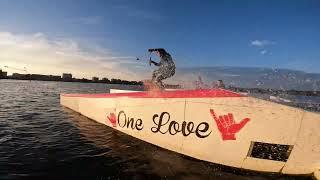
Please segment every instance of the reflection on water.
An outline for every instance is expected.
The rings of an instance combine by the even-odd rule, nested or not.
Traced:
[[[21,178],[44,179],[168,179],[290,179],[309,179],[309,177],[292,177],[276,175],[268,175],[232,169],[193,159],[155,146],[114,130],[106,126],[97,123],[66,108],[60,106],[59,93],[100,93],[107,92],[110,86],[102,84],[91,84],[31,81],[14,81],[0,80],[0,179],[16,179]]]

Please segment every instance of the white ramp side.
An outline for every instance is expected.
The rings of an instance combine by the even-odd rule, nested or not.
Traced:
[[[96,121],[132,136],[164,148],[202,160],[233,167],[266,172],[279,172],[287,174],[313,174],[319,179],[320,157],[320,114],[267,101],[245,96],[237,97],[176,98],[142,97],[123,97],[119,96],[87,95],[61,95],[61,104]],[[258,144],[267,148],[266,144],[290,147],[284,152],[279,152],[279,156],[289,156],[284,159],[267,159],[259,156]],[[232,123],[238,124],[247,118],[249,119],[244,126],[240,128],[232,134],[228,128]],[[132,91],[122,91],[112,90],[112,93],[127,93]],[[226,118],[220,129],[217,123]],[[217,122],[213,116],[212,112],[221,119]],[[157,126],[162,119],[163,126]],[[234,120],[227,119],[232,116]],[[115,121],[110,121],[113,117]]]

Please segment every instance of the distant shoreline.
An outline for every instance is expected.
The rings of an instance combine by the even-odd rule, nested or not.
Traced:
[[[264,89],[260,88],[250,88],[232,87],[227,88],[232,91],[239,92],[257,93],[262,94],[266,94],[275,95],[275,96],[284,94],[289,95],[293,95],[310,96],[320,96],[320,91],[308,91],[290,90],[283,90],[267,88]]]
[[[84,79],[79,79],[73,78],[69,80],[65,80],[61,78],[59,79],[40,78],[39,79],[31,78],[17,78],[7,77],[5,78],[0,78],[1,81],[1,79],[12,80],[18,80],[35,81],[44,81],[61,82],[70,82],[87,83],[95,83],[112,84],[116,84],[133,85],[143,85],[143,82],[141,81],[130,81],[118,79],[110,79],[112,80],[106,79],[107,78],[101,80],[97,80],[95,81],[83,78]],[[49,75],[48,77],[50,77]]]
[[[310,91],[290,90],[283,90],[267,88],[261,89],[263,88],[250,88],[232,87],[230,86],[225,89],[230,90],[236,92],[247,93],[251,94],[252,93],[265,94],[277,96],[277,95],[281,95],[285,94],[288,95],[309,96],[313,96],[320,97],[320,91]],[[95,81],[84,79],[86,80],[80,79],[74,79],[70,81],[58,80],[46,80],[40,79],[42,80],[34,79],[25,79],[7,78],[3,78],[1,79],[10,80],[18,80],[37,81],[41,81],[62,82],[67,82],[88,83],[95,83],[113,85],[117,84],[118,85],[128,85],[143,86],[143,82],[141,81],[130,81],[118,79],[112,79],[108,81],[105,80],[101,80]],[[167,85],[167,88],[179,88],[179,85]]]

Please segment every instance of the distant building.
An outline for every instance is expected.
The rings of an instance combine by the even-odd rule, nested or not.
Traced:
[[[78,83],[79,82],[89,82],[91,81],[85,78],[81,78],[83,79],[76,79]]]
[[[12,73],[12,78],[17,78],[21,75],[19,73]]]
[[[72,74],[70,73],[63,73],[62,78],[63,81],[72,81]]]
[[[7,72],[3,71],[0,69],[0,79],[5,78],[7,78]]]
[[[98,82],[99,80],[99,78],[97,77],[92,77],[92,81],[94,82]]]
[[[49,80],[52,81],[60,81],[61,80],[61,76],[49,75]]]
[[[22,79],[20,80],[24,79],[27,79],[27,75],[26,74],[14,73],[12,75],[13,80],[14,79]]]
[[[35,80],[50,81],[59,81],[61,80],[61,76],[47,75],[35,74],[31,74],[30,76],[30,80]]]

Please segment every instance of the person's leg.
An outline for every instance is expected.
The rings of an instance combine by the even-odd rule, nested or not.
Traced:
[[[159,70],[154,70],[152,74],[152,78],[151,81],[154,82],[155,82],[156,77],[160,75],[161,74]]]
[[[163,86],[162,80],[165,79],[163,75],[159,74],[157,74],[159,75],[155,77],[155,81],[154,81],[157,86],[161,89],[164,89],[164,84]]]
[[[151,83],[155,86],[156,86],[161,89],[163,88],[163,85],[161,81],[163,79],[162,75],[162,71],[159,69],[157,69],[153,71],[152,76]]]
[[[155,82],[159,88],[160,87],[162,89],[164,89],[165,88],[162,82],[162,80],[166,79],[173,76],[175,74],[175,70],[173,69],[166,69],[164,70],[159,70],[159,72],[155,78]]]

